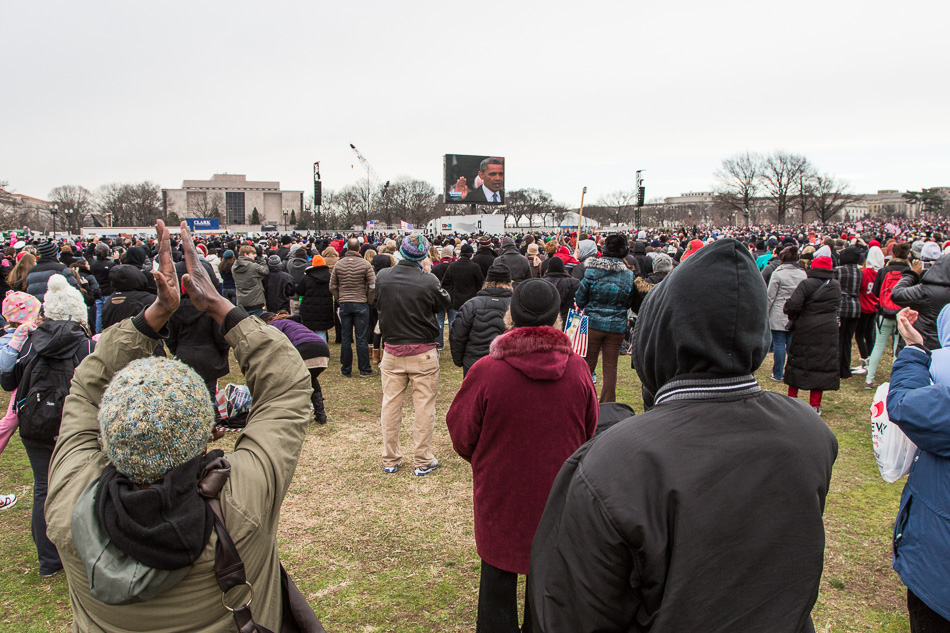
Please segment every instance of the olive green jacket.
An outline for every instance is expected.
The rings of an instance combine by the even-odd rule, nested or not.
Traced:
[[[142,332],[149,330],[140,315],[105,331],[95,350],[78,368],[65,403],[61,432],[52,458],[46,513],[49,537],[57,545],[67,576],[75,631],[139,632],[168,633],[174,631],[223,632],[236,630],[231,614],[222,606],[221,594],[213,572],[215,533],[186,577],[176,586],[146,602],[119,606],[109,606],[91,597],[85,567],[72,541],[70,527],[74,506],[85,487],[99,476],[108,462],[99,445],[98,403],[114,374],[134,359],[149,357],[158,341]],[[281,618],[281,589],[277,541],[279,510],[292,478],[308,426],[311,389],[309,375],[298,353],[280,331],[251,316],[239,321],[226,335],[254,398],[246,429],[237,440],[234,452],[226,456],[231,465],[231,477],[220,494],[227,528],[244,562],[254,595],[251,607],[256,622],[278,631]],[[229,596],[229,604],[237,606],[248,592],[236,588]]]

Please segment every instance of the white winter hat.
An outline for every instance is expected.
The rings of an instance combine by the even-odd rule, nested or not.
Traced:
[[[88,311],[80,291],[70,286],[65,276],[61,274],[53,274],[48,281],[48,289],[44,299],[43,311],[47,318],[53,320],[73,320],[88,325]]]

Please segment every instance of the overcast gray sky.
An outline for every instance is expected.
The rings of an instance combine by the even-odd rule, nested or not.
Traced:
[[[152,180],[167,188],[222,172],[247,174],[250,179],[279,180],[284,188],[311,190],[311,164],[319,159],[325,187],[336,189],[366,175],[348,146],[354,142],[384,180],[410,175],[440,186],[444,153],[505,155],[508,188],[537,187],[574,206],[586,184],[589,202],[613,190],[632,188],[635,170],[644,168],[648,198],[710,189],[720,160],[740,151],[781,149],[806,155],[822,170],[847,179],[856,192],[950,185],[950,54],[945,43],[950,6],[947,1],[801,0],[794,2],[668,0],[651,2],[385,2],[374,0],[358,2],[124,2],[7,2],[3,9],[0,179],[17,192],[42,198],[56,185],[79,184],[93,190],[104,183]]]

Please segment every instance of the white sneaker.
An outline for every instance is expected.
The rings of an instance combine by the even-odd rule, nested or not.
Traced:
[[[0,495],[0,510],[5,510],[10,508],[16,504],[17,498],[15,494],[10,494],[6,495]]]
[[[866,375],[867,373],[867,368],[862,366],[863,367],[853,368],[851,370],[851,374],[854,375]]]

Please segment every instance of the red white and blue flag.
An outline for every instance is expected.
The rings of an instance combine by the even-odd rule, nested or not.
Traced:
[[[588,345],[588,318],[583,315],[580,318],[580,323],[577,329],[572,342],[572,348],[575,353],[581,356],[586,356]]]

